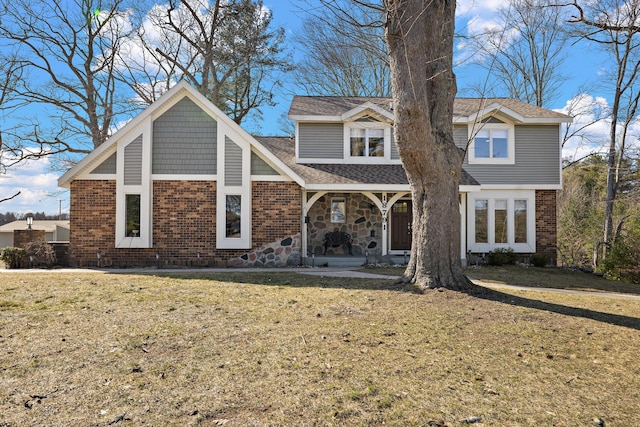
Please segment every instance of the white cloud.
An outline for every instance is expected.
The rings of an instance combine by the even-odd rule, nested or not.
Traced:
[[[0,176],[0,199],[6,198],[20,192],[18,196],[10,200],[0,203],[0,212],[14,212],[18,213],[37,212],[44,212],[48,214],[58,214],[60,206],[59,198],[63,200],[62,205],[63,212],[68,212],[68,191],[57,186],[58,174],[49,171],[50,162],[47,158],[36,161],[30,161],[8,168],[5,175]]]
[[[456,32],[466,37],[459,38],[456,47],[456,63],[461,64],[469,62],[482,62],[486,54],[479,51],[478,44],[482,45],[484,50],[491,52],[495,48],[491,46],[504,46],[510,43],[519,36],[519,31],[513,27],[504,32],[505,26],[501,19],[499,11],[508,6],[508,2],[501,0],[465,0],[458,3],[456,14]]]
[[[456,16],[466,16],[479,13],[486,14],[494,13],[501,8],[508,5],[508,2],[504,0],[459,0],[456,5]]]
[[[594,153],[604,153],[608,150],[611,121],[609,117],[610,106],[605,98],[582,93],[566,102],[565,106],[557,111],[570,115],[575,118],[570,128],[573,134],[565,143],[563,150],[563,158],[571,160],[578,160]],[[636,119],[629,127],[626,144],[630,149],[637,149],[640,145],[640,119]]]

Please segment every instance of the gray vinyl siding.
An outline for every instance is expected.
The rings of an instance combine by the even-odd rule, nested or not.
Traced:
[[[217,174],[217,169],[217,122],[186,96],[153,122],[153,138],[152,173],[157,174]]]
[[[124,185],[140,185],[142,182],[142,134],[131,143],[129,143],[124,149]]]
[[[344,155],[343,147],[344,143],[344,132],[342,123],[300,123],[298,129],[299,159],[318,159],[322,158],[331,159],[342,159]]]
[[[468,129],[467,125],[454,125],[453,134],[455,144],[459,147],[464,149],[467,143],[468,139]]]
[[[242,186],[242,149],[228,137],[225,137],[225,185],[236,186]]]
[[[467,159],[463,168],[482,184],[507,184],[554,185],[560,183],[560,156],[559,129],[558,125],[515,125],[515,165],[468,164]],[[463,148],[466,143],[468,132],[466,126],[454,126],[454,139],[457,145]]]
[[[396,160],[400,159],[399,153],[398,150],[397,145],[394,138],[394,132],[392,127],[391,132],[391,136],[390,140],[391,146],[391,158],[392,160]]]
[[[270,166],[261,158],[253,152],[251,154],[251,175],[278,175],[280,174]]]
[[[114,153],[94,169],[89,174],[116,174],[117,162],[117,153]]]

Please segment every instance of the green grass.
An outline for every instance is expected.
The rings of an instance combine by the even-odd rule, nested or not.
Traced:
[[[10,301],[0,308],[0,425],[89,425],[362,426],[425,426],[429,420],[444,420],[448,426],[462,426],[461,419],[481,416],[483,426],[588,426],[596,416],[610,425],[635,425],[640,408],[640,363],[636,354],[640,344],[640,301],[523,291],[490,291],[474,295],[438,290],[419,295],[399,288],[392,281],[308,276],[294,273],[249,273],[232,272],[143,275],[84,273],[1,274],[0,301]]]

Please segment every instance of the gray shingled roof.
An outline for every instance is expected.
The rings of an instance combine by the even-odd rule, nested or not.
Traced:
[[[346,112],[363,104],[370,102],[386,110],[391,112],[391,98],[357,97],[306,96],[294,96],[289,112],[290,116],[339,116]],[[454,102],[454,117],[468,117],[492,104],[497,103],[515,112],[528,119],[555,119],[564,120],[571,118],[567,115],[521,102],[517,100],[505,98],[489,98],[485,99],[475,98],[456,98]]]
[[[378,165],[372,164],[297,164],[295,160],[295,142],[287,137],[255,137],[261,144],[288,166],[308,184],[356,184],[407,185],[408,181],[404,170],[401,164],[382,164]],[[477,181],[463,169],[460,185],[480,185]]]

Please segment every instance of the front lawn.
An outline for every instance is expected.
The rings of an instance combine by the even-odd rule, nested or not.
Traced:
[[[489,291],[480,296],[448,291],[430,291],[423,295],[407,292],[387,280],[318,277],[292,273],[190,273],[180,274],[30,273],[0,273],[0,426],[70,425],[121,426],[157,425],[292,426],[424,426],[441,420],[449,426],[464,425],[461,420],[482,419],[478,426],[588,426],[598,417],[611,426],[635,425],[640,411],[640,361],[636,350],[640,347],[640,301],[522,291]]]

